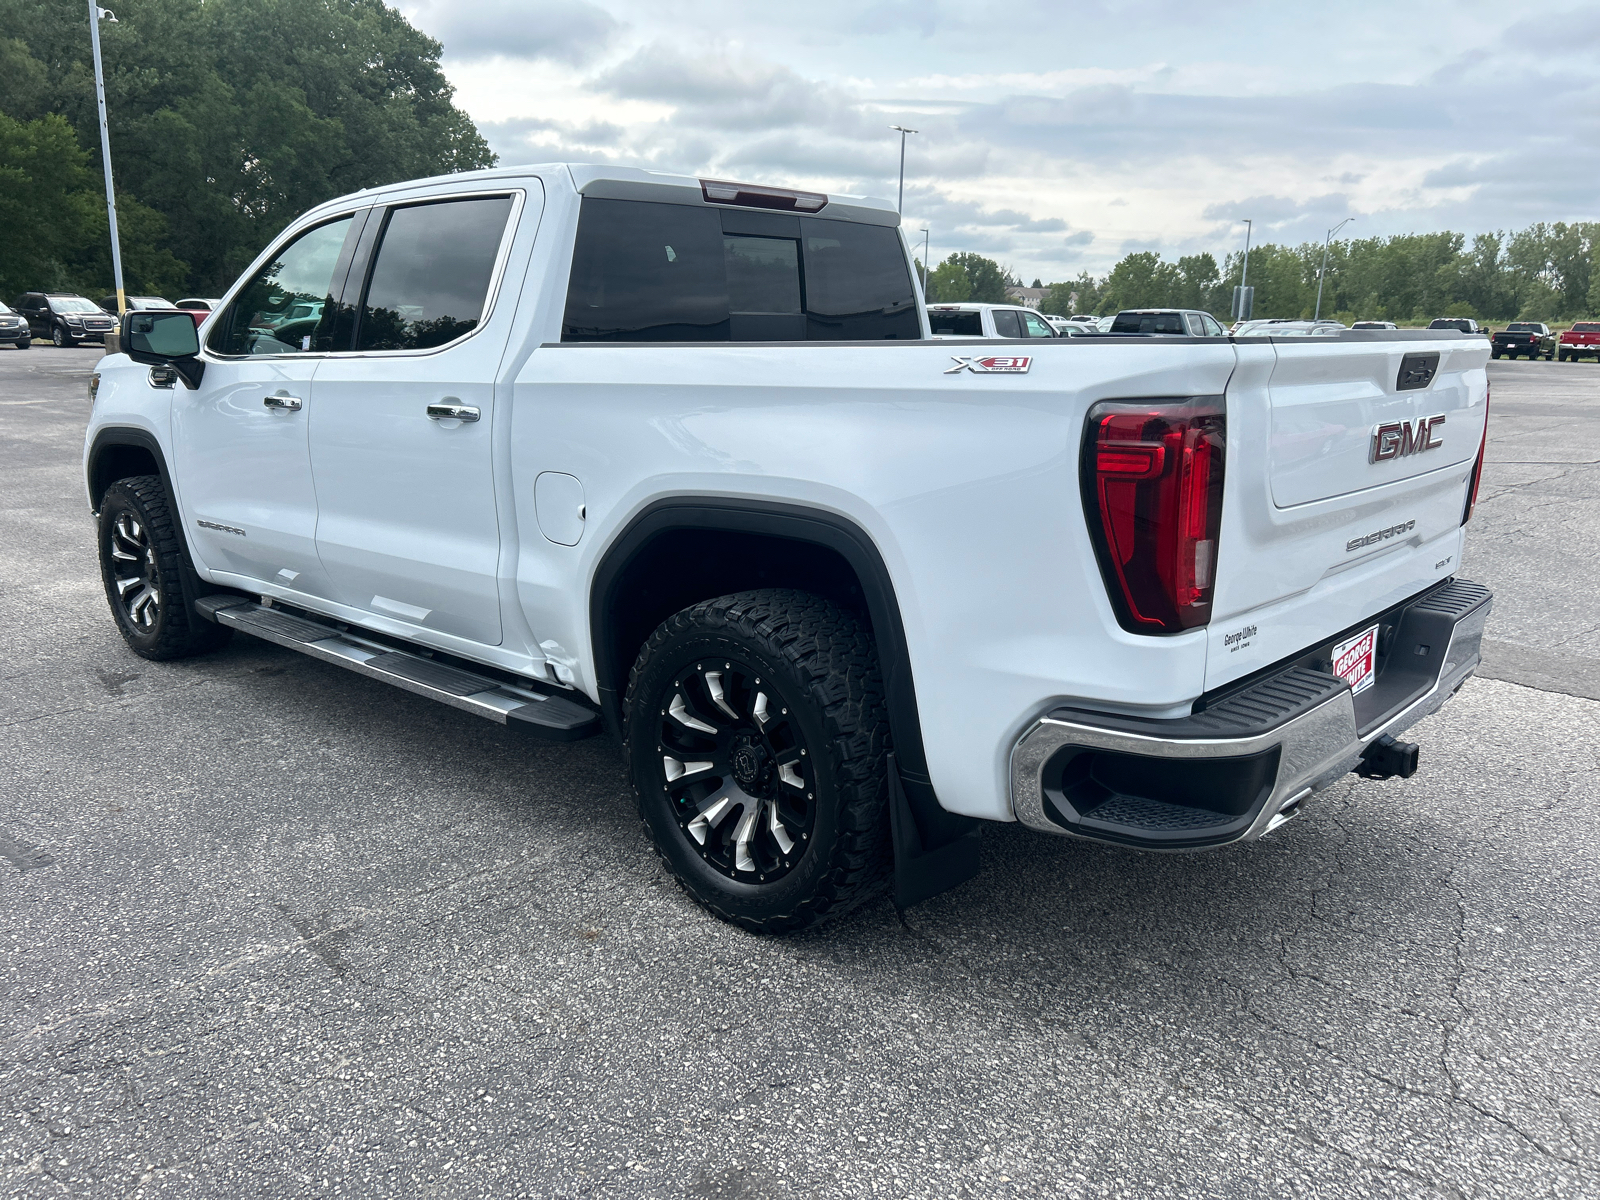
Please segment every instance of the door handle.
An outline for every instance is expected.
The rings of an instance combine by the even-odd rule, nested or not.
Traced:
[[[301,409],[303,403],[301,398],[284,394],[267,395],[263,399],[264,406],[292,411],[297,411]]]
[[[435,420],[453,419],[468,422],[480,421],[481,413],[478,407],[445,402],[427,404],[426,413],[429,418]]]

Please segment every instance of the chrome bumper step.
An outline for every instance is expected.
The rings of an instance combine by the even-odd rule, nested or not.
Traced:
[[[516,685],[427,657],[424,652],[410,653],[362,636],[359,632],[311,617],[274,608],[230,594],[202,597],[194,606],[206,619],[416,694],[550,741],[574,741],[599,733],[602,721],[597,711],[565,696],[545,694],[532,686]]]

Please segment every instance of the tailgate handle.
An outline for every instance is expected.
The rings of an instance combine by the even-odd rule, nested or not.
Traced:
[[[1438,352],[1405,355],[1402,359],[1396,381],[1396,391],[1424,389],[1431,383],[1437,373],[1440,357]]]

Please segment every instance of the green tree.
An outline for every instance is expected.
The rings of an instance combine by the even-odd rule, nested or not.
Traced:
[[[984,303],[1007,303],[1006,288],[1011,279],[1008,272],[995,261],[973,253],[959,252],[947,257],[941,267],[953,264],[965,273],[970,285],[970,292],[962,299]]]
[[[1163,262],[1157,252],[1147,251],[1129,254],[1116,264],[1106,279],[1100,305],[1107,311],[1138,308],[1173,307],[1172,300],[1181,290],[1182,276],[1176,264]]]
[[[948,258],[930,273],[928,279],[927,298],[929,303],[962,303],[970,298],[972,288],[970,278],[961,265]]]
[[[333,196],[403,179],[492,165],[494,158],[468,118],[456,108],[437,61],[442,49],[380,0],[120,0],[117,23],[101,25],[125,260],[139,260],[143,238],[188,266],[181,290],[214,295],[296,214]],[[99,149],[85,13],[76,0],[0,0],[0,24],[15,40],[0,43],[0,109],[14,115],[33,115],[11,107],[35,99],[40,110],[66,118],[97,170]],[[153,210],[163,221],[123,217],[124,196]]]

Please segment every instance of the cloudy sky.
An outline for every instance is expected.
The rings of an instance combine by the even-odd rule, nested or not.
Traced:
[[[444,65],[458,98],[505,163],[589,161],[894,198],[901,124],[921,130],[907,144],[905,215],[910,236],[929,226],[935,262],[954,249],[980,252],[1047,281],[1105,269],[1130,250],[1157,249],[1165,255],[1239,249],[1246,216],[1256,222],[1256,240],[1315,241],[1334,223],[1353,215],[1346,237],[1447,229],[1475,232],[1550,220],[1600,219],[1600,2],[1556,0],[1531,7],[1473,0],[1181,3],[1164,0],[900,0],[758,4],[728,0],[399,0],[403,12],[444,45]]]

